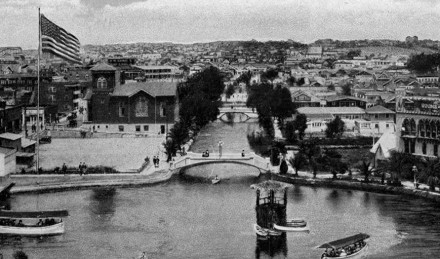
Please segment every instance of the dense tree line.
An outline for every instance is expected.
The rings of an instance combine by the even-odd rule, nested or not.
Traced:
[[[408,68],[417,72],[423,73],[434,72],[440,65],[440,53],[428,54],[421,53],[421,54],[416,55],[412,55],[409,60],[407,66]]]
[[[185,82],[178,83],[177,92],[179,103],[179,120],[170,131],[170,135],[164,145],[169,160],[187,139],[190,132],[189,131],[197,132],[200,128],[217,119],[219,112],[219,108],[221,105],[221,95],[225,89],[223,79],[219,69],[211,66],[198,73],[188,78],[189,79]]]
[[[273,84],[266,82],[262,82],[264,83],[251,85],[248,91],[248,95],[247,106],[257,109],[259,124],[265,130],[266,134],[272,138],[274,137],[274,133],[273,118],[277,118],[280,128],[283,128],[285,119],[291,116],[295,109],[292,100],[290,92],[287,88],[280,86],[273,86]]]

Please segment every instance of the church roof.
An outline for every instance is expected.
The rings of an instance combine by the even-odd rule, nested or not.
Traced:
[[[105,63],[100,63],[102,64],[98,64],[91,68],[90,71],[114,71],[118,70],[114,67]]]
[[[159,96],[176,96],[177,82],[168,82],[149,81],[145,82],[132,82],[121,85],[116,86],[111,96],[126,96],[130,97],[139,92],[143,91],[150,95],[154,97]]]

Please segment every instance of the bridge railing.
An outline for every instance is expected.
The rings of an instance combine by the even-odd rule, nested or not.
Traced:
[[[270,164],[269,160],[266,159],[262,157],[255,154],[256,153],[251,153],[251,155],[249,155],[253,157],[253,159],[254,165],[260,168],[267,170],[269,170],[269,164]]]
[[[180,168],[188,165],[212,161],[217,161],[234,160],[253,165],[264,170],[269,170],[269,160],[266,159],[257,155],[253,152],[245,154],[243,157],[241,153],[222,153],[221,157],[218,153],[210,153],[208,157],[203,157],[201,153],[186,152],[187,154],[174,162],[174,169]]]

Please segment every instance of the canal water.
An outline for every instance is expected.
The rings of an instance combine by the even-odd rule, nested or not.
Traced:
[[[39,238],[25,238],[9,237],[0,239],[0,251],[9,259],[15,250],[23,250],[32,258],[134,258],[144,252],[151,258],[319,258],[323,251],[315,248],[325,242],[362,232],[370,234],[368,258],[439,258],[440,250],[440,205],[424,200],[395,195],[386,195],[337,189],[294,186],[288,189],[287,217],[301,217],[307,219],[311,233],[287,233],[284,239],[276,243],[257,240],[251,225],[256,222],[255,203],[255,192],[249,185],[265,180],[257,169],[235,164],[211,164],[188,169],[184,175],[177,176],[169,182],[142,188],[106,188],[45,194],[14,195],[9,202],[13,210],[33,210],[68,209],[71,217],[66,218],[66,233],[60,236]],[[226,132],[231,125],[219,124],[200,136],[198,141],[205,141],[204,146],[219,140],[214,131]],[[237,144],[232,138],[240,135],[232,129],[230,135],[222,135],[226,150],[234,151],[243,149],[243,141]],[[209,183],[215,173],[223,180],[217,186]],[[238,123],[231,127],[238,127],[245,132],[249,125]]]

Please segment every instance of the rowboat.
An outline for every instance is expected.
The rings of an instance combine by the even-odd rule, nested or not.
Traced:
[[[63,220],[56,221],[54,220],[49,223],[45,224],[43,223],[42,219],[56,218],[60,218],[68,216],[68,212],[66,210],[50,211],[34,211],[30,212],[20,211],[16,211],[0,210],[0,234],[9,235],[33,236],[37,236],[58,235],[63,234],[65,230],[64,225],[65,227]],[[21,219],[24,219],[28,221],[33,221],[33,224],[24,224]],[[18,224],[12,223],[10,222],[14,222],[18,219],[20,219]],[[35,221],[39,219],[42,224],[39,224]]]
[[[265,231],[267,230],[261,227],[257,224],[255,224],[253,226],[254,228],[254,232],[259,236],[268,236],[268,231]]]
[[[368,234],[360,233],[355,235],[344,238],[326,243],[317,248],[325,248],[326,252],[320,257],[326,259],[335,258],[347,258],[354,259],[361,258],[365,256],[368,249],[368,244],[364,241],[370,237]],[[332,254],[333,250],[336,253]],[[333,249],[330,251],[327,249]]]
[[[310,231],[309,227],[305,225],[306,226],[291,226],[287,224],[288,225],[284,226],[278,225],[274,223],[273,225],[276,230],[287,232],[306,232]]]
[[[258,224],[254,224],[254,229],[255,233],[259,236],[279,236],[283,233],[281,232],[276,230],[264,228],[259,226]]]
[[[216,184],[220,182],[221,181],[218,177],[217,179],[212,179],[212,184]]]

